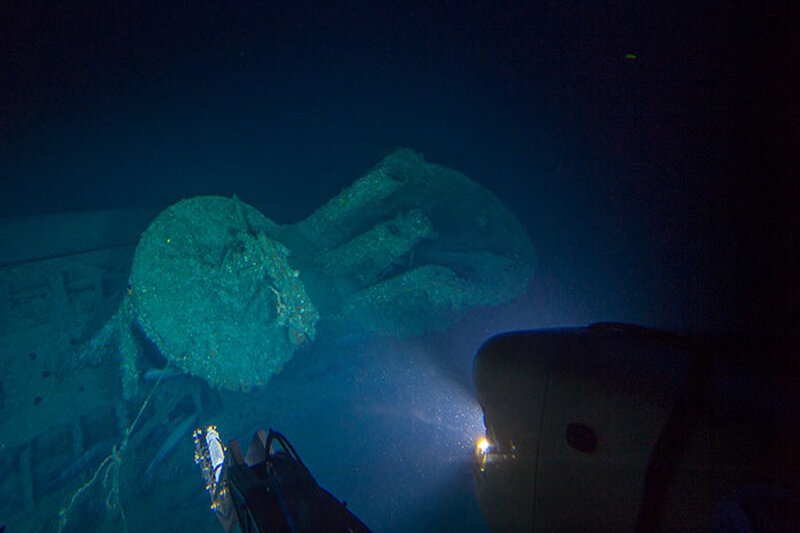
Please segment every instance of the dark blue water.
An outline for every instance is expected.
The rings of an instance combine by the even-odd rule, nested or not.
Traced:
[[[341,403],[272,408],[252,426],[272,425],[289,436],[326,487],[350,502],[376,530],[480,530],[480,515],[471,492],[469,462],[474,432],[482,430],[469,378],[471,360],[482,339],[511,328],[580,325],[599,320],[629,321],[663,328],[765,339],[779,352],[797,322],[796,241],[791,239],[793,203],[781,175],[783,137],[792,127],[763,128],[769,117],[784,117],[780,90],[763,89],[782,76],[781,55],[795,57],[770,37],[769,26],[781,35],[780,12],[767,20],[741,7],[694,2],[645,5],[639,2],[515,2],[473,5],[446,2],[431,6],[342,2],[326,7],[305,4],[137,2],[130,4],[33,5],[3,6],[0,65],[0,212],[6,217],[118,207],[166,207],[179,199],[202,194],[237,195],[280,223],[301,220],[397,147],[414,147],[430,161],[456,168],[497,195],[520,218],[539,254],[539,266],[527,294],[515,304],[470,317],[445,334],[399,343],[356,344],[363,366],[341,368]],[[347,436],[329,449],[320,443],[344,424]],[[337,388],[320,377],[320,394],[334,394]],[[360,403],[351,383],[367,383]],[[401,441],[424,442],[416,455]]]

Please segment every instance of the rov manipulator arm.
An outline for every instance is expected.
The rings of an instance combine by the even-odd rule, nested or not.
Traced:
[[[336,531],[369,532],[368,528],[341,502],[318,484],[286,438],[271,428],[268,434],[263,430],[258,431],[253,437],[246,456],[243,456],[238,442],[234,439],[224,446],[215,427],[210,426],[205,429],[197,429],[194,434],[196,463],[201,467],[202,474],[212,501],[211,506],[226,533],[235,530],[237,523],[243,532],[293,532]]]

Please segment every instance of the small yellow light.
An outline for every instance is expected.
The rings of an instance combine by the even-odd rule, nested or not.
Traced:
[[[479,439],[476,445],[476,450],[475,450],[477,466],[481,474],[486,475],[486,466],[489,459],[489,455],[493,448],[491,442],[485,437]]]
[[[487,451],[490,447],[491,445],[488,440],[484,437],[480,439],[479,440],[477,444],[477,450],[480,454],[481,455],[485,455]]]

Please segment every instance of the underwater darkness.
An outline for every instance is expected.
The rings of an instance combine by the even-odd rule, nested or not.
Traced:
[[[338,351],[332,375],[316,375],[319,397],[287,398],[267,406],[251,427],[274,427],[287,435],[320,482],[377,531],[483,529],[472,489],[469,458],[483,427],[470,379],[472,359],[483,339],[511,329],[622,321],[761,344],[763,356],[792,362],[800,318],[795,194],[785,171],[797,155],[798,120],[794,94],[796,50],[783,44],[793,15],[779,3],[761,13],[743,3],[685,2],[437,2],[435,6],[400,2],[275,3],[276,2],[13,2],[0,6],[0,216],[6,218],[120,207],[164,208],[185,197],[235,194],[281,224],[301,220],[396,148],[409,147],[476,180],[511,208],[526,228],[538,254],[538,267],[526,296],[507,306],[474,312],[450,330],[413,339],[344,339],[325,348]],[[209,530],[218,530],[212,515],[197,507]],[[305,379],[291,364],[284,380]],[[247,443],[251,435],[223,435]],[[360,366],[341,362],[351,353]]]

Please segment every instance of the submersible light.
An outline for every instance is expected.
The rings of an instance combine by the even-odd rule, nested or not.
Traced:
[[[516,451],[516,447],[512,444],[508,453],[503,451],[486,436],[480,438],[477,442],[475,452],[476,469],[483,477],[487,476],[490,466],[502,462],[507,462],[517,458]]]
[[[483,437],[478,440],[475,452],[477,466],[481,474],[485,475],[486,467],[489,457],[490,452],[495,448],[493,446],[486,437]]]
[[[478,441],[477,448],[477,452],[482,456],[484,456],[487,452],[491,446],[491,445],[488,440],[484,437]]]

